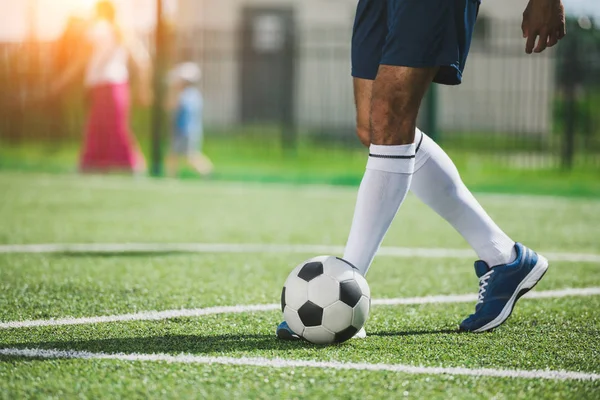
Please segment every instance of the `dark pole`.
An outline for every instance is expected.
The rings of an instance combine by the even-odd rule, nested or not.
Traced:
[[[152,142],[151,165],[151,172],[152,176],[157,177],[161,176],[163,167],[162,142],[162,134],[165,118],[163,105],[165,96],[165,81],[164,79],[166,66],[165,41],[165,28],[163,14],[163,7],[162,0],[156,0],[156,23],[155,38],[154,69],[153,85],[154,91],[154,101],[152,115]]]
[[[565,107],[564,111],[565,119],[565,123],[562,154],[562,168],[567,169],[572,169],[574,158],[575,138],[576,122],[577,108],[575,92],[575,86],[571,84],[567,84],[565,88]]]
[[[297,149],[297,133],[295,124],[294,105],[294,100],[296,96],[295,89],[295,73],[296,51],[296,35],[295,26],[291,23],[284,29],[285,41],[285,47],[282,54],[281,63],[282,72],[281,75],[282,79],[280,83],[282,88],[281,93],[281,115],[282,141],[283,149],[290,154],[294,154]]]
[[[576,93],[576,88],[583,74],[581,67],[581,63],[579,55],[578,39],[572,28],[570,39],[565,45],[563,56],[562,82],[564,86],[564,129],[561,158],[562,169],[571,169],[574,161],[575,145],[575,140],[577,124],[578,107]]]

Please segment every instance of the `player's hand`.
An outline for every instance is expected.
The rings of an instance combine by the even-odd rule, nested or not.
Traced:
[[[530,0],[524,12],[522,25],[523,37],[527,38],[526,47],[526,53],[530,54],[533,52],[540,53],[548,47],[554,46],[558,41],[564,37],[566,33],[565,16],[564,8],[561,0]],[[536,38],[539,38],[536,47]]]

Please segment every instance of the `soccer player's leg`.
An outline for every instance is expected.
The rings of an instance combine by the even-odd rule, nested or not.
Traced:
[[[388,32],[388,9],[387,0],[359,0],[355,20],[352,39],[352,74],[355,78],[355,96],[357,103],[357,109],[360,110],[357,115],[357,125],[359,137],[365,146],[369,146],[371,142],[370,135],[370,112],[371,94],[373,81],[377,75],[383,50]],[[277,327],[276,332],[278,338],[286,340],[295,340],[300,339],[289,327],[285,321]],[[365,337],[364,328],[354,337]]]
[[[414,136],[418,111],[422,97],[436,72],[437,68],[416,68],[389,66],[381,66],[375,81],[354,77],[355,98],[357,110],[357,133],[362,143],[369,147],[370,153],[366,171],[360,186],[351,229],[343,258],[358,266],[361,272],[365,275],[392,221],[408,191],[415,162],[416,147],[414,143]],[[362,338],[367,337],[364,328],[359,331],[355,337]]]
[[[447,154],[428,136],[417,130],[417,141],[420,145],[417,154],[416,165],[410,190],[421,200],[452,225],[467,241],[481,259],[475,263],[476,273],[480,280],[480,291],[475,313],[461,323],[461,330],[479,332],[489,330],[503,323],[510,315],[517,300],[540,280],[549,266],[546,259],[512,240],[489,216],[463,182],[454,164]]]
[[[481,259],[475,263],[476,274],[479,278],[480,291],[475,313],[463,321],[460,328],[466,331],[483,332],[502,324],[510,315],[517,300],[541,279],[548,267],[548,261],[543,257],[515,242],[498,227],[463,183],[457,170],[450,158],[439,146],[424,134],[417,131],[418,149],[416,163],[411,189],[417,196],[451,224],[467,241],[473,248]],[[460,83],[468,54],[473,30],[479,7],[478,0],[459,0],[454,3],[453,13],[459,17],[454,19],[455,24],[449,23],[446,38],[449,42],[446,47],[455,49],[455,62],[442,65],[435,79],[438,83],[455,84]]]
[[[417,115],[422,98],[437,71],[436,67],[418,68],[388,65],[381,65],[373,86],[370,113],[370,139],[369,156],[365,173],[359,189],[352,225],[343,258],[355,265],[365,275],[392,221],[408,192],[415,166],[416,145],[414,141]]]
[[[416,195],[450,223],[473,247],[482,260],[475,263],[476,271],[480,279],[480,297],[475,313],[461,324],[461,329],[480,332],[491,329],[505,321],[511,313],[515,303],[521,295],[532,288],[543,276],[548,266],[547,260],[509,238],[486,213],[463,183],[452,161],[442,149],[423,133],[417,130],[416,164],[411,189]],[[440,67],[435,77],[435,81],[446,84],[460,84],[468,52],[473,28],[479,7],[478,0],[456,1],[452,12],[443,9],[449,2],[441,3],[430,9],[438,9],[445,15],[455,15],[459,17],[446,19],[444,40],[448,42],[438,52]],[[370,109],[373,81],[354,77],[357,112],[357,135],[366,146],[370,143]],[[495,273],[487,274],[493,269]]]
[[[462,181],[456,167],[448,155],[428,136],[417,129],[415,143],[417,143],[415,169],[410,190],[422,201],[447,221],[463,236],[476,252],[481,260],[476,263],[476,272],[481,278],[490,271],[489,265],[496,266],[495,271],[519,268],[526,279],[510,278],[507,283],[498,286],[509,293],[503,296],[509,301],[494,302],[491,291],[486,289],[489,284],[487,275],[481,284],[483,292],[482,297],[488,299],[489,304],[496,304],[497,312],[488,312],[482,309],[483,305],[482,299],[478,300],[477,307],[480,311],[463,322],[461,330],[486,330],[498,325],[508,317],[517,299],[536,284],[543,275],[548,265],[546,259],[529,250],[518,251],[519,247],[488,215]],[[357,133],[361,141],[367,146],[370,141],[370,109],[373,80],[355,78],[354,83],[357,114]],[[518,292],[515,288],[520,285]],[[514,265],[508,267],[509,262]]]
[[[352,45],[352,74],[354,79],[357,114],[358,134],[362,142],[369,145],[369,156],[365,173],[359,189],[352,225],[343,257],[366,274],[381,243],[410,186],[415,164],[416,147],[414,140],[418,110],[424,94],[439,70],[440,58],[428,44],[439,40],[436,32],[443,36],[445,29],[440,30],[429,20],[432,2],[444,4],[445,0],[409,1],[360,0]],[[368,23],[369,18],[361,18],[375,4],[379,5],[379,22],[385,20],[385,24],[374,25]]]

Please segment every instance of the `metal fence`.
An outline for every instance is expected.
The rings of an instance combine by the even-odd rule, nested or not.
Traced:
[[[526,56],[518,22],[479,22],[463,82],[459,87],[434,86],[420,116],[421,124],[445,146],[453,151],[482,157],[515,169],[576,168],[600,168],[600,30],[577,21],[570,21],[568,36],[559,46],[540,55]],[[206,140],[222,143],[221,148],[245,146],[245,152],[259,151],[264,163],[283,150],[308,151],[315,146],[342,153],[361,147],[354,135],[354,110],[350,72],[350,27],[291,27],[279,39],[253,31],[253,27],[242,27],[235,31],[216,31],[172,32],[166,53],[169,65],[182,61],[196,61],[204,71],[201,87],[205,101],[205,122]],[[85,112],[82,102],[83,92],[79,84],[74,82],[59,98],[47,99],[43,94],[57,72],[64,68],[72,50],[67,39],[53,43],[0,44],[0,146],[14,148],[45,144],[54,150],[76,145],[80,141]],[[150,111],[136,106],[132,119],[134,130],[146,145],[150,140]],[[10,165],[20,165],[17,155]]]

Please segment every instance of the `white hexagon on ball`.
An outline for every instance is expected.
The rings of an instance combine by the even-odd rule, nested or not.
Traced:
[[[342,260],[335,257],[329,257],[327,261],[324,264],[324,274],[328,275],[336,279],[341,282],[342,281],[353,279],[354,276],[353,273],[354,270],[351,265]]]
[[[334,342],[335,338],[335,334],[327,329],[323,326],[318,326],[314,327],[306,327],[302,335],[305,339],[312,343],[317,344],[330,344]]]
[[[308,282],[308,299],[312,302],[321,307],[324,308],[336,302],[339,298],[339,282],[333,278],[327,275],[321,275]]]
[[[352,325],[359,329],[364,325],[368,317],[370,309],[370,301],[368,297],[362,296],[361,298],[354,308],[353,311]]]
[[[351,326],[353,321],[353,308],[340,301],[338,301],[323,310],[323,325],[329,330],[335,333],[341,332]]]
[[[308,301],[308,282],[300,278],[296,274],[292,274],[288,279],[285,284],[285,305],[290,307],[295,310],[297,310]]]
[[[297,311],[291,308],[286,306],[283,313],[284,319],[288,324],[292,331],[298,335],[302,336],[305,328],[299,316]]]

